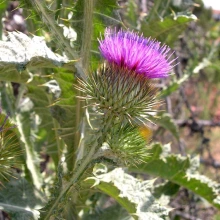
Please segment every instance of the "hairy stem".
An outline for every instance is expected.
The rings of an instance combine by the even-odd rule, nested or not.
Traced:
[[[69,182],[65,187],[60,193],[58,197],[55,201],[51,208],[49,209],[47,214],[45,218],[45,220],[50,219],[50,217],[53,211],[59,203],[60,199],[67,193],[71,186],[77,182],[80,177],[84,172],[88,166],[92,159],[97,147],[97,143],[94,143],[86,157],[82,160],[82,162],[78,168],[77,168],[75,173],[73,175]]]
[[[85,73],[88,73],[90,59],[90,55],[92,44],[92,40],[93,22],[93,18],[94,2],[96,1],[92,0],[84,0],[84,13],[83,24],[82,43],[81,49],[82,65],[83,68]]]
[[[81,54],[82,60],[81,58],[81,63],[83,70],[86,74],[87,75],[88,74],[90,57],[90,53],[92,45],[92,32],[93,26],[92,28],[93,22],[93,18],[92,20],[93,15],[94,5],[94,0],[84,0],[84,11],[83,28],[82,39]],[[80,136],[79,127],[80,129],[80,124],[82,120],[84,113],[82,109],[85,103],[78,99],[77,98],[76,117],[76,126],[77,130],[75,134],[74,144],[75,148],[79,145]],[[78,97],[83,96],[81,91],[77,90],[77,95]]]
[[[45,220],[49,219],[54,209],[56,208],[60,201],[66,194],[73,184],[76,184],[79,180],[80,178],[86,170],[91,162],[93,161],[94,157],[99,149],[102,145],[102,143],[106,141],[106,136],[108,133],[109,129],[112,125],[112,123],[114,120],[114,116],[110,114],[105,114],[101,122],[101,125],[99,131],[94,135],[95,139],[94,141],[91,141],[91,146],[88,153],[75,168],[75,171],[69,182],[62,190],[59,195],[55,200],[51,208],[49,209],[45,218]]]

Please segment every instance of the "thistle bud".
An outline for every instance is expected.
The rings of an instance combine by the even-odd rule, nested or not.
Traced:
[[[102,114],[107,114],[114,118],[118,118],[121,122],[140,123],[144,123],[148,120],[148,116],[155,112],[158,101],[156,98],[156,90],[148,79],[142,74],[138,74],[134,71],[114,64],[109,63],[104,65],[88,79],[88,82],[84,86],[84,90],[87,94],[87,98],[92,105],[96,106],[97,111]]]

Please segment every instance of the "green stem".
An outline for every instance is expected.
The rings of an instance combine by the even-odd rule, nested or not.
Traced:
[[[110,127],[112,126],[112,122],[114,121],[114,116],[110,114],[105,114],[104,119],[103,117],[102,123],[99,130],[95,136],[94,134],[95,139],[96,140],[92,141],[93,145],[92,144],[88,154],[81,160],[82,162],[75,167],[75,172],[71,178],[69,182],[60,193],[59,195],[54,202],[52,206],[48,211],[47,216],[46,214],[45,220],[49,219],[53,211],[57,206],[62,197],[66,194],[73,184],[75,184],[83,174],[87,168],[88,166],[93,160],[94,154],[95,156],[97,152],[96,152],[102,145],[102,143],[106,141],[106,136]]]
[[[85,73],[87,73],[89,68],[90,58],[90,56],[92,45],[93,20],[94,2],[96,1],[92,0],[84,0],[84,9],[83,24],[82,43],[81,49],[82,65],[83,68]]]
[[[93,20],[94,0],[84,0],[84,12],[82,40],[81,53],[81,57],[82,57],[81,61],[81,65],[85,74],[87,75],[88,74],[90,58],[90,53],[92,45],[92,36],[93,24]],[[75,137],[74,144],[75,148],[79,145],[80,135],[79,129],[81,121],[83,117],[84,111],[82,111],[84,104],[81,100],[77,99],[76,110],[76,124],[77,132],[75,133]],[[82,92],[77,90],[77,96],[83,96]]]
[[[88,166],[92,159],[95,152],[97,148],[97,142],[95,142],[95,143],[91,148],[89,152],[78,168],[76,168],[76,172],[75,172],[70,180],[70,181],[60,193],[58,197],[55,201],[53,205],[49,210],[45,218],[45,220],[49,219],[51,215],[53,210],[55,209],[59,202],[62,197],[65,196],[65,195],[72,185],[76,183],[80,177],[84,172]]]

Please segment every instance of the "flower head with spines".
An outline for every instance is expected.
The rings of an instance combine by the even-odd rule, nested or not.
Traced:
[[[95,109],[102,115],[111,115],[111,117],[124,123],[138,124],[138,126],[146,125],[146,122],[150,120],[150,116],[154,115],[157,110],[158,104],[160,103],[157,98],[157,90],[153,84],[151,79],[158,78],[166,78],[172,67],[173,60],[170,60],[170,51],[169,47],[151,39],[140,36],[136,33],[122,30],[118,31],[106,28],[104,39],[99,40],[100,45],[99,48],[101,54],[106,61],[100,68],[88,77],[88,81],[81,83],[81,88],[87,95],[88,104],[95,106]]]
[[[120,67],[114,64],[110,64],[106,65],[102,65],[100,69],[92,75],[89,78],[87,83],[80,82],[82,86],[81,90],[87,94],[87,98],[88,102],[95,106],[96,109],[99,113],[111,115],[112,117],[117,118],[124,123],[128,122],[132,124],[142,124],[148,121],[148,115],[155,113],[155,108],[159,103],[155,94],[157,89],[153,86],[149,80],[146,80],[146,77],[131,70],[129,70],[123,67]]]

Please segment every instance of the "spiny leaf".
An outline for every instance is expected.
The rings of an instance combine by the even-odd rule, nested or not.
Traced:
[[[76,59],[78,58],[77,54],[75,54],[74,50],[71,49],[69,40],[66,39],[63,35],[63,31],[62,27],[59,26],[55,20],[55,12],[49,9],[45,2],[40,2],[36,0],[30,0],[32,1],[26,0],[25,1],[29,3],[29,8],[31,4],[32,5],[32,9],[37,11],[38,15],[39,14],[43,21],[51,31],[51,34],[57,39],[57,43],[59,44],[61,48],[59,49],[64,49],[64,50],[67,54],[67,56],[71,59]]]
[[[41,209],[40,210],[40,219],[44,220],[47,215],[47,210],[51,208],[54,202],[59,195],[59,192],[62,190],[63,180],[62,181],[63,169],[62,164],[59,164],[58,167],[57,173],[57,177],[54,184],[52,189],[51,190],[51,194],[50,199],[45,206]],[[59,209],[60,207],[62,211],[65,205],[65,199],[64,199],[61,201],[63,202],[58,205],[60,206],[57,206],[53,213],[53,217],[54,217],[60,214],[60,209]]]
[[[63,67],[72,69],[74,65],[65,58],[58,55],[54,53],[47,47],[45,42],[42,37],[35,36],[31,38],[24,34],[19,32],[8,32],[8,41],[4,42],[5,41],[0,41],[0,79],[4,81],[22,82],[26,82],[30,77],[27,72],[21,73],[23,71],[27,68],[30,69],[42,68]]]
[[[151,120],[155,122],[157,124],[167,130],[171,132],[178,141],[179,139],[179,133],[178,128],[175,123],[171,117],[168,113],[159,113],[156,118],[154,117],[151,118]]]
[[[82,220],[95,220],[99,219],[100,220],[106,220],[104,219],[111,220],[133,220],[133,219],[126,211],[126,210],[119,205],[117,204],[116,204],[106,208],[99,207],[102,211],[100,212],[97,207],[97,209],[95,209],[93,213],[87,213],[82,216]]]
[[[3,210],[8,213],[11,218],[11,219],[18,220],[28,220],[32,219],[37,220],[39,217],[39,211],[36,209],[39,209],[45,201],[42,193],[38,191],[29,183],[23,178],[19,177],[18,179],[11,179],[9,183],[3,188],[0,189],[0,209]]]
[[[74,101],[75,92],[73,88],[74,76],[72,73],[62,70],[58,69],[54,69],[54,73],[49,75],[44,75],[44,78],[40,75],[34,75],[32,80],[26,85],[27,89],[26,96],[29,97],[33,104],[32,114],[39,116],[40,120],[39,126],[39,130],[38,134],[41,138],[40,143],[35,137],[35,148],[38,152],[42,151],[42,145],[44,146],[45,152],[53,158],[55,165],[58,165],[59,160],[65,144],[66,144],[69,149],[73,149],[75,129],[75,99]],[[75,162],[71,160],[71,155],[68,155],[67,161],[71,164]]]
[[[157,21],[153,20],[148,23],[144,21],[141,24],[141,30],[146,38],[147,37],[155,38],[159,41],[167,44],[172,46],[175,41],[182,32],[183,32],[186,25],[188,23],[191,21],[195,21],[198,19],[193,15],[190,16],[186,15],[176,15],[172,16],[166,17],[164,19],[160,20]]]
[[[169,85],[164,87],[160,94],[160,97],[163,98],[164,98],[170,95],[177,90],[178,90],[178,89],[183,83],[189,79],[190,75],[191,74],[185,73],[184,74],[182,78],[181,76],[181,78],[177,80],[173,80]]]
[[[56,39],[56,42],[60,50],[64,52],[70,60],[79,60],[79,54],[70,46],[70,42],[63,34],[63,28],[59,26],[55,19],[55,12],[50,9],[49,8],[46,4],[47,3],[36,0],[23,0],[23,1],[28,3],[30,8],[32,9],[30,10],[35,10],[40,17],[41,17],[43,22],[48,28],[51,32],[52,36]],[[83,68],[80,62],[76,62],[75,65],[78,71],[76,72],[80,78],[86,78]],[[72,68],[73,71],[76,68]],[[31,8],[30,6],[31,4],[32,6]]]
[[[204,58],[202,61],[197,63],[190,68],[192,69],[185,70],[183,76],[179,79],[174,79],[168,86],[164,87],[160,94],[160,97],[164,98],[170,95],[174,92],[178,90],[178,88],[192,76],[198,74],[200,70],[201,70],[207,67],[212,65],[212,63],[210,62],[213,56],[208,56],[208,58]]]
[[[159,184],[154,187],[154,191],[153,195],[157,198],[159,198],[163,195],[171,196],[175,195],[178,191],[180,187],[179,185],[174,183],[170,181],[166,181],[165,183]]]
[[[121,168],[117,168],[112,171],[108,173],[94,176],[96,177],[87,178],[86,181],[89,181],[89,183],[98,189],[112,197],[130,213],[134,219],[153,219],[158,220],[163,218],[163,217],[168,215],[169,209],[165,207],[160,205],[155,199],[151,191],[153,187],[153,180],[147,181],[141,181],[124,172]]]
[[[61,127],[59,131],[61,136],[65,141],[67,145],[72,146],[73,142],[73,135],[75,131],[75,104],[76,106],[74,83],[75,83],[75,79],[73,74],[68,72],[55,72],[54,77],[58,83],[61,89],[61,95],[54,104],[54,106],[52,109],[52,113],[59,123],[60,123]],[[57,112],[56,110],[57,107]]]
[[[163,150],[164,147],[159,144],[153,144],[151,150],[148,152],[152,155],[145,159],[145,163],[132,168],[131,170],[141,173],[147,173],[152,175],[161,177],[179,185],[188,189],[192,191],[198,195],[202,197],[218,208],[220,208],[220,185],[217,183],[204,176],[199,174],[196,169],[195,164],[199,164],[198,158],[190,159],[190,156],[185,157],[178,155],[168,153],[168,152],[164,153]]]
[[[20,134],[21,144],[25,150],[26,161],[26,165],[31,177],[31,180],[37,189],[41,189],[43,180],[41,175],[40,174],[40,161],[39,157],[34,149],[34,144],[33,139],[32,141],[33,136],[31,133],[32,129],[31,128],[31,121],[32,123],[31,116],[31,112],[22,112],[24,113],[16,114],[16,123]]]
[[[60,152],[61,154],[63,148],[63,144],[61,140],[59,139],[58,130],[60,127],[57,121],[52,117],[51,112],[50,106],[52,105],[54,101],[53,94],[49,94],[50,92],[48,88],[45,83],[49,78],[42,78],[39,76],[34,76],[33,82],[26,85],[28,90],[26,95],[30,98],[34,105],[32,111],[33,111],[35,115],[39,116],[40,120],[40,122],[38,125],[38,132],[35,134],[42,138],[39,139],[41,140],[35,139],[35,149],[39,152],[43,151],[42,146],[43,144],[45,151],[46,155],[47,153],[53,160],[56,167],[60,158]],[[46,86],[41,86],[44,85]]]

